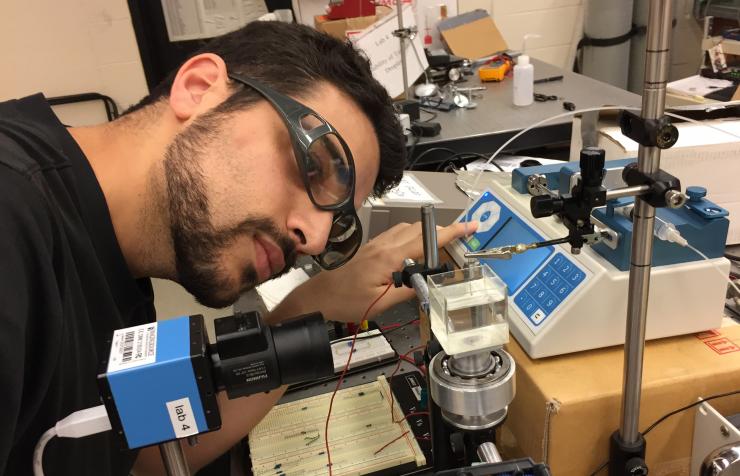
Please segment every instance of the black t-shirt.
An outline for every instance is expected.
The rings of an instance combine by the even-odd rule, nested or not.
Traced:
[[[151,281],[132,278],[118,244],[104,196],[88,160],[40,94],[22,99],[0,103],[0,476],[32,474],[32,453],[40,435],[71,412],[101,404],[96,381],[100,358],[109,352],[104,343],[115,329],[154,321]],[[136,455],[122,450],[117,436],[107,432],[82,439],[53,439],[46,448],[44,463],[45,475],[128,475]]]

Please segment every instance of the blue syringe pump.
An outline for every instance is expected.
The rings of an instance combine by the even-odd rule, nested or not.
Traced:
[[[510,252],[510,259],[480,258],[481,262],[489,265],[508,287],[510,331],[532,359],[623,344],[625,340],[625,328],[632,231],[630,212],[634,199],[630,197],[615,198],[592,210],[591,220],[598,230],[592,241],[573,254],[570,244],[552,244],[527,250],[508,249],[513,245],[562,240],[569,230],[557,216],[534,218],[530,206],[533,189],[539,187],[542,194],[567,195],[580,178],[579,162],[514,169],[513,174],[484,174],[480,181],[480,194],[471,207],[459,217],[459,221],[476,220],[480,222],[475,234],[447,245],[447,250],[460,267],[466,262],[465,254],[495,248]],[[720,327],[730,264],[723,256],[729,223],[727,211],[707,199],[705,190],[700,187],[688,187],[689,201],[677,208],[658,208],[654,246],[646,334],[647,340],[699,332]],[[635,160],[606,161],[603,184],[606,189],[623,189],[628,186],[622,177],[624,168]]]

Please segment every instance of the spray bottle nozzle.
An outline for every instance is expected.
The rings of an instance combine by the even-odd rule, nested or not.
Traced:
[[[526,49],[527,40],[530,39],[537,38],[541,38],[541,35],[538,34],[528,33],[523,36],[522,51],[522,56],[526,55],[527,47]]]

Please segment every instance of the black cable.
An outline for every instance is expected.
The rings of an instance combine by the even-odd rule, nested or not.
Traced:
[[[407,161],[406,170],[408,170],[408,162],[413,156],[416,147],[420,140],[420,136],[416,134],[412,128],[408,128],[410,129],[406,129],[411,133],[412,139],[412,143],[408,150],[406,155]]]
[[[595,476],[607,467],[609,463],[609,461],[607,461],[600,466],[595,471],[590,474],[590,476]]]
[[[678,413],[679,413],[708,401],[733,395],[740,394],[740,389],[720,394],[713,395],[706,398],[701,399],[672,411],[664,415],[651,424],[648,428],[641,433],[643,437],[646,435],[661,423],[670,417]],[[597,468],[590,476],[595,476],[605,468],[608,466],[609,462],[608,460]]]
[[[435,168],[436,173],[437,172],[444,171],[446,172],[445,168],[450,165],[453,165],[454,167],[454,163],[450,160],[448,159],[440,163],[440,165]]]
[[[740,312],[739,312],[731,307],[730,305],[725,304],[725,309],[731,313],[732,313],[734,317],[731,317],[737,321],[740,321]]]
[[[454,150],[448,148],[438,147],[434,147],[436,148],[431,148],[425,151],[420,154],[414,159],[411,162],[407,167],[407,170],[412,170],[415,165],[424,157],[429,154],[442,151],[447,152],[453,155],[456,153]]]
[[[467,153],[461,153],[457,154],[456,155],[447,160],[453,160],[458,156],[469,156],[481,158],[487,161],[490,159],[490,155],[486,155],[478,153],[469,152]],[[503,168],[494,161],[489,162],[495,166],[498,170],[504,172]]]
[[[539,248],[545,247],[553,245],[568,243],[570,239],[571,238],[566,236],[566,237],[549,240],[535,243],[536,247]]]
[[[384,336],[385,336],[398,330],[409,325],[410,325],[419,320],[418,317],[401,324],[398,326],[393,328],[386,331],[379,331]],[[357,340],[373,338],[376,338],[380,335],[376,334],[371,335],[363,336],[358,336]],[[353,340],[351,336],[350,337],[342,338],[331,342],[332,344],[342,342]]]
[[[642,432],[643,437],[646,435],[658,425],[671,416],[701,404],[701,403],[712,400],[737,394],[740,394],[740,389],[732,391],[721,394],[718,394],[705,398],[699,400],[690,404],[675,410],[663,416],[657,420],[646,429],[646,430]]]
[[[430,117],[420,122],[429,122],[437,118],[438,114],[436,112],[420,107],[420,111],[422,111],[428,114],[430,114]]]
[[[423,152],[417,157],[407,166],[407,170],[412,170],[417,164],[421,158],[433,152],[442,151],[450,153],[452,155],[444,160],[441,165],[437,167],[436,171],[439,171],[447,163],[452,162],[460,158],[472,158],[476,157],[488,161],[491,156],[475,152],[457,152],[448,148],[438,147],[429,149]],[[503,168],[494,161],[489,162],[500,171],[504,172]]]

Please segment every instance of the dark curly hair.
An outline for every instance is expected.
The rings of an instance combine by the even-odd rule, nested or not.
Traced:
[[[228,71],[256,79],[285,94],[298,96],[307,91],[318,81],[328,82],[350,97],[360,108],[372,123],[378,140],[380,153],[380,166],[373,190],[374,195],[379,196],[397,184],[401,179],[406,160],[405,141],[401,127],[394,112],[392,101],[384,87],[372,77],[370,64],[366,57],[348,42],[343,42],[303,25],[270,21],[257,21],[248,24],[242,28],[211,40],[193,54],[210,53],[218,55],[225,61]],[[218,112],[226,113],[247,107],[262,98],[250,88],[236,88],[231,97],[218,107]],[[142,100],[125,113],[130,113],[168,97],[178,68],[173,71]]]

